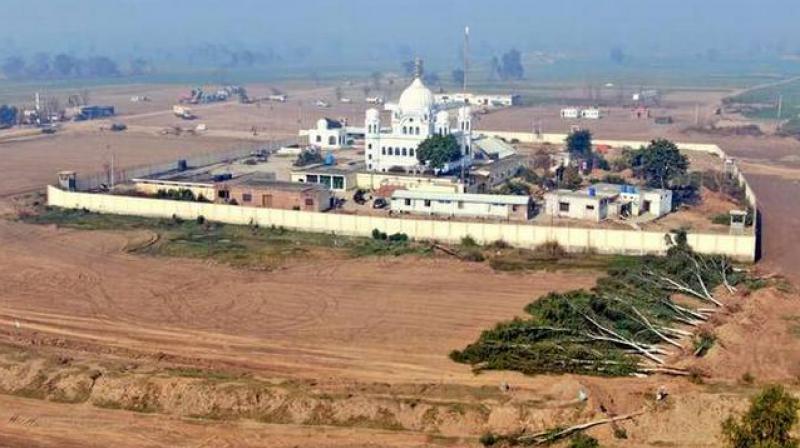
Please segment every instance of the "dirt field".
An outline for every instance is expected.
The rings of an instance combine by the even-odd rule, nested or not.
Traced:
[[[414,257],[354,259],[321,256],[318,260],[292,263],[274,272],[240,270],[204,262],[130,255],[125,249],[150,239],[148,232],[84,232],[0,220],[0,391],[0,446],[39,447],[129,446],[133,447],[294,446],[477,446],[477,438],[486,431],[539,430],[603,417],[598,405],[620,414],[648,407],[646,415],[623,424],[628,440],[615,439],[609,426],[590,431],[606,446],[716,447],[720,419],[744,406],[746,397],[768,381],[794,385],[799,374],[798,294],[769,288],[729,299],[738,305],[719,317],[718,342],[706,358],[695,362],[677,354],[674,362],[696,367],[706,374],[705,385],[668,377],[608,379],[564,375],[528,377],[504,371],[473,375],[468,367],[449,361],[447,354],[474,340],[484,328],[521,314],[525,303],[548,291],[591,286],[598,273],[575,272],[512,274],[492,272],[486,265],[458,262],[442,257]],[[130,130],[123,133],[98,132],[101,122],[71,124],[56,136],[12,138],[0,133],[0,154],[4,175],[0,183],[0,214],[12,212],[10,194],[39,188],[63,168],[98,172],[110,159],[110,145],[120,166],[260,143],[276,136],[296,135],[298,119],[308,127],[320,116],[347,117],[360,122],[366,104],[339,105],[322,112],[311,105],[318,96],[333,100],[333,88],[304,85],[290,91],[290,103],[258,106],[231,104],[196,107],[210,134],[194,137],[158,136],[159,129],[181,123],[166,110],[183,88],[132,86],[94,92],[98,100],[117,103]],[[778,272],[800,281],[800,244],[795,236],[800,216],[790,205],[800,193],[800,143],[775,137],[727,137],[682,131],[694,118],[694,103],[701,97],[705,111],[722,93],[676,92],[665,106],[680,122],[664,127],[633,121],[621,110],[589,126],[599,138],[647,138],[660,136],[689,141],[714,141],[741,159],[764,211],[763,273]],[[551,107],[502,110],[482,117],[478,127],[529,130],[537,116],[558,112]],[[660,385],[667,385],[671,400],[663,407],[653,407],[651,396]],[[151,95],[150,103],[129,103],[130,95]],[[566,131],[557,117],[544,131]],[[590,392],[588,403],[575,399],[582,388]],[[754,377],[754,385],[741,380],[746,373]],[[362,98],[354,87],[344,95]]]

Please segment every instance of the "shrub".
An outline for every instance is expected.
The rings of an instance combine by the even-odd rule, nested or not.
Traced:
[[[499,239],[494,241],[487,246],[487,248],[498,250],[503,249],[507,249],[511,247],[507,242],[501,239]]]
[[[694,352],[695,356],[701,357],[706,354],[714,344],[716,340],[716,336],[713,332],[708,329],[703,329],[694,337],[693,342]]]
[[[205,219],[203,215],[199,215],[196,219],[196,223],[200,225],[204,224],[205,223]]]
[[[408,236],[404,233],[395,233],[393,234],[388,236],[388,240],[392,242],[400,242],[404,243],[408,241]]]
[[[478,262],[482,262],[486,259],[483,254],[480,250],[476,249],[470,249],[462,252],[460,258],[465,261]]]
[[[592,437],[582,433],[578,433],[569,440],[568,448],[598,448],[600,447],[599,443],[596,439]]]
[[[381,231],[377,228],[372,230],[372,238],[376,240],[386,240],[388,237],[386,233]]]
[[[496,436],[494,434],[490,433],[485,433],[480,437],[479,442],[484,446],[492,446],[498,441]]]
[[[764,389],[750,401],[750,407],[745,414],[737,418],[731,416],[722,423],[722,432],[727,445],[732,448],[798,448],[798,440],[791,436],[790,432],[797,420],[797,414],[800,409],[800,401],[778,384]]]
[[[730,221],[730,214],[720,213],[711,217],[711,221],[713,224],[722,225],[729,225]]]
[[[624,428],[620,427],[615,427],[613,431],[614,437],[618,439],[627,439],[628,437],[627,432]]]
[[[468,235],[461,238],[461,245],[465,247],[474,247],[478,246],[478,244],[472,236]]]
[[[617,184],[621,185],[623,184],[627,184],[627,181],[622,177],[618,175],[612,174],[608,174],[603,177],[602,181],[606,183],[613,184]]]
[[[562,257],[567,255],[566,250],[556,241],[549,241],[544,243],[543,243],[536,247],[535,251],[542,254],[552,258],[557,258]]]

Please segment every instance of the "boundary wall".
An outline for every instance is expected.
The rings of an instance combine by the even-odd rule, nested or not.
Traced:
[[[489,243],[500,239],[516,247],[532,248],[542,243],[554,241],[571,252],[593,251],[605,254],[628,254],[633,255],[664,254],[668,248],[664,232],[539,225],[524,223],[492,222],[476,222],[353,215],[233,206],[229,205],[131,197],[87,192],[108,182],[108,173],[78,179],[78,192],[70,192],[48,185],[48,205],[69,208],[86,209],[94,212],[164,218],[196,219],[199,215],[211,221],[242,225],[279,226],[295,230],[369,237],[375,228],[387,233],[404,233],[416,240],[437,240],[455,244],[467,235],[481,243]],[[709,254],[723,254],[740,261],[753,262],[757,259],[758,235],[758,219],[744,233],[688,233],[688,242],[697,252]],[[744,185],[747,197],[757,214],[757,198],[733,159],[728,158],[722,149],[713,144],[676,143],[681,150],[708,152],[719,156],[733,175]],[[476,130],[476,133],[529,143],[563,144],[567,134],[537,134],[526,132],[515,132]],[[131,168],[114,172],[116,183],[176,169],[177,161]],[[188,165],[194,167],[223,162],[246,156],[254,151],[253,146],[225,152],[186,158]],[[639,147],[649,142],[635,141],[595,139],[594,143],[605,144],[614,147]],[[260,147],[271,151],[285,145],[293,140],[266,143]]]
[[[555,241],[572,253],[592,251],[605,254],[664,254],[668,248],[665,235],[661,232],[604,229],[489,222],[468,222],[449,220],[427,220],[259,208],[207,203],[165,200],[95,193],[65,191],[53,186],[47,186],[48,205],[74,209],[85,209],[93,212],[163,218],[196,219],[199,215],[211,221],[242,225],[279,226],[294,230],[370,237],[374,228],[387,233],[404,233],[415,240],[435,240],[458,244],[464,236],[470,236],[480,243],[489,243],[500,239],[514,246],[532,248],[546,242]],[[737,234],[688,233],[688,242],[697,252],[724,254],[734,259],[747,262],[755,261],[756,236],[748,234]]]

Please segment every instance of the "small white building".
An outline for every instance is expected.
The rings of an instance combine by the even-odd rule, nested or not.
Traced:
[[[529,219],[533,208],[531,198],[527,196],[449,193],[420,190],[397,190],[392,194],[391,203],[391,210],[396,213],[406,213],[458,217],[487,218],[495,219],[524,221]]]
[[[443,105],[473,105],[500,108],[498,107],[510,107],[519,103],[520,99],[520,95],[506,94],[484,94],[462,93],[441,93],[434,96],[436,104]]]
[[[600,109],[596,108],[588,108],[586,109],[582,109],[580,113],[582,119],[590,119],[594,120],[602,118],[601,117],[601,113]]]
[[[560,112],[560,115],[562,119],[578,119],[580,115],[580,110],[577,108],[562,108]]]
[[[324,149],[340,149],[349,146],[348,136],[345,125],[342,122],[328,118],[323,118],[317,121],[316,127],[307,131],[309,141],[309,145]]]
[[[562,190],[545,193],[545,213],[552,216],[599,221],[609,218],[623,218],[636,217],[648,214],[653,218],[664,216],[672,211],[672,191],[665,189],[642,189],[637,186],[599,183],[578,191]]]

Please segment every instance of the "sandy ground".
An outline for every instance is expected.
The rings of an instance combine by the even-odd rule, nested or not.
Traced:
[[[143,233],[83,232],[33,226],[0,220],[0,342],[47,356],[66,357],[88,364],[131,363],[138,383],[147,371],[173,365],[248,372],[267,381],[297,381],[338,398],[329,399],[346,413],[384,407],[403,424],[404,430],[322,423],[300,405],[311,392],[305,390],[286,402],[300,409],[282,424],[245,418],[226,421],[193,418],[191,405],[170,405],[154,415],[99,407],[92,401],[116,392],[137,398],[136,386],[114,387],[124,377],[98,383],[89,402],[70,404],[53,400],[0,394],[0,446],[339,446],[474,446],[478,435],[488,429],[542,428],[599,417],[598,403],[621,414],[639,409],[658,385],[667,384],[673,396],[670,405],[624,425],[629,440],[615,440],[607,427],[592,431],[608,446],[719,447],[715,431],[722,416],[740,408],[754,388],[739,381],[744,372],[755,376],[757,385],[772,381],[790,383],[798,376],[798,342],[790,316],[800,315],[797,296],[765,290],[738,300],[737,312],[720,318],[720,342],[698,366],[713,376],[706,387],[671,378],[606,379],[565,376],[526,377],[503,371],[474,376],[468,367],[451,362],[446,354],[475,339],[483,328],[520,314],[525,303],[548,291],[591,286],[596,274],[583,272],[512,275],[491,272],[486,266],[460,263],[444,258],[322,259],[293,263],[275,272],[243,271],[201,262],[129,255],[124,248],[149,237]],[[136,86],[96,91],[97,100],[117,103],[130,130],[123,133],[98,132],[99,122],[71,124],[54,136],[14,137],[1,133],[0,213],[9,211],[9,195],[42,187],[60,169],[99,172],[113,151],[119,166],[166,160],[297,134],[298,122],[309,127],[320,115],[361,121],[366,104],[334,104],[333,88],[304,85],[290,91],[289,103],[256,105],[216,104],[195,108],[210,133],[195,137],[158,136],[163,127],[188,124],[174,118],[168,109],[184,88]],[[694,120],[695,103],[702,100],[701,116],[723,93],[674,92],[663,109],[679,121],[670,127],[632,120],[625,109],[613,110],[606,119],[585,124],[600,138],[650,138],[661,136],[682,140],[715,142],[740,159],[761,201],[764,217],[763,259],[757,269],[782,273],[800,282],[800,244],[794,234],[800,223],[800,214],[790,206],[800,192],[800,144],[794,140],[771,137],[731,137],[683,132]],[[557,107],[507,109],[482,116],[477,127],[528,130],[540,119],[546,132],[567,131],[569,124],[557,118]],[[431,423],[407,401],[433,398],[450,403],[450,412]],[[16,370],[2,358],[0,384],[36,373],[32,363]],[[158,387],[158,397],[175,393],[187,380],[168,378]],[[592,392],[589,405],[576,405],[574,398],[581,387]],[[200,403],[213,402],[214,389],[187,395]],[[321,96],[333,102],[329,110],[316,109],[312,102]],[[150,103],[129,103],[129,96],[150,94]],[[500,382],[512,384],[510,396],[497,396]],[[757,335],[755,349],[742,335]],[[354,87],[345,96],[364,98]],[[255,86],[266,95],[270,86]]]

